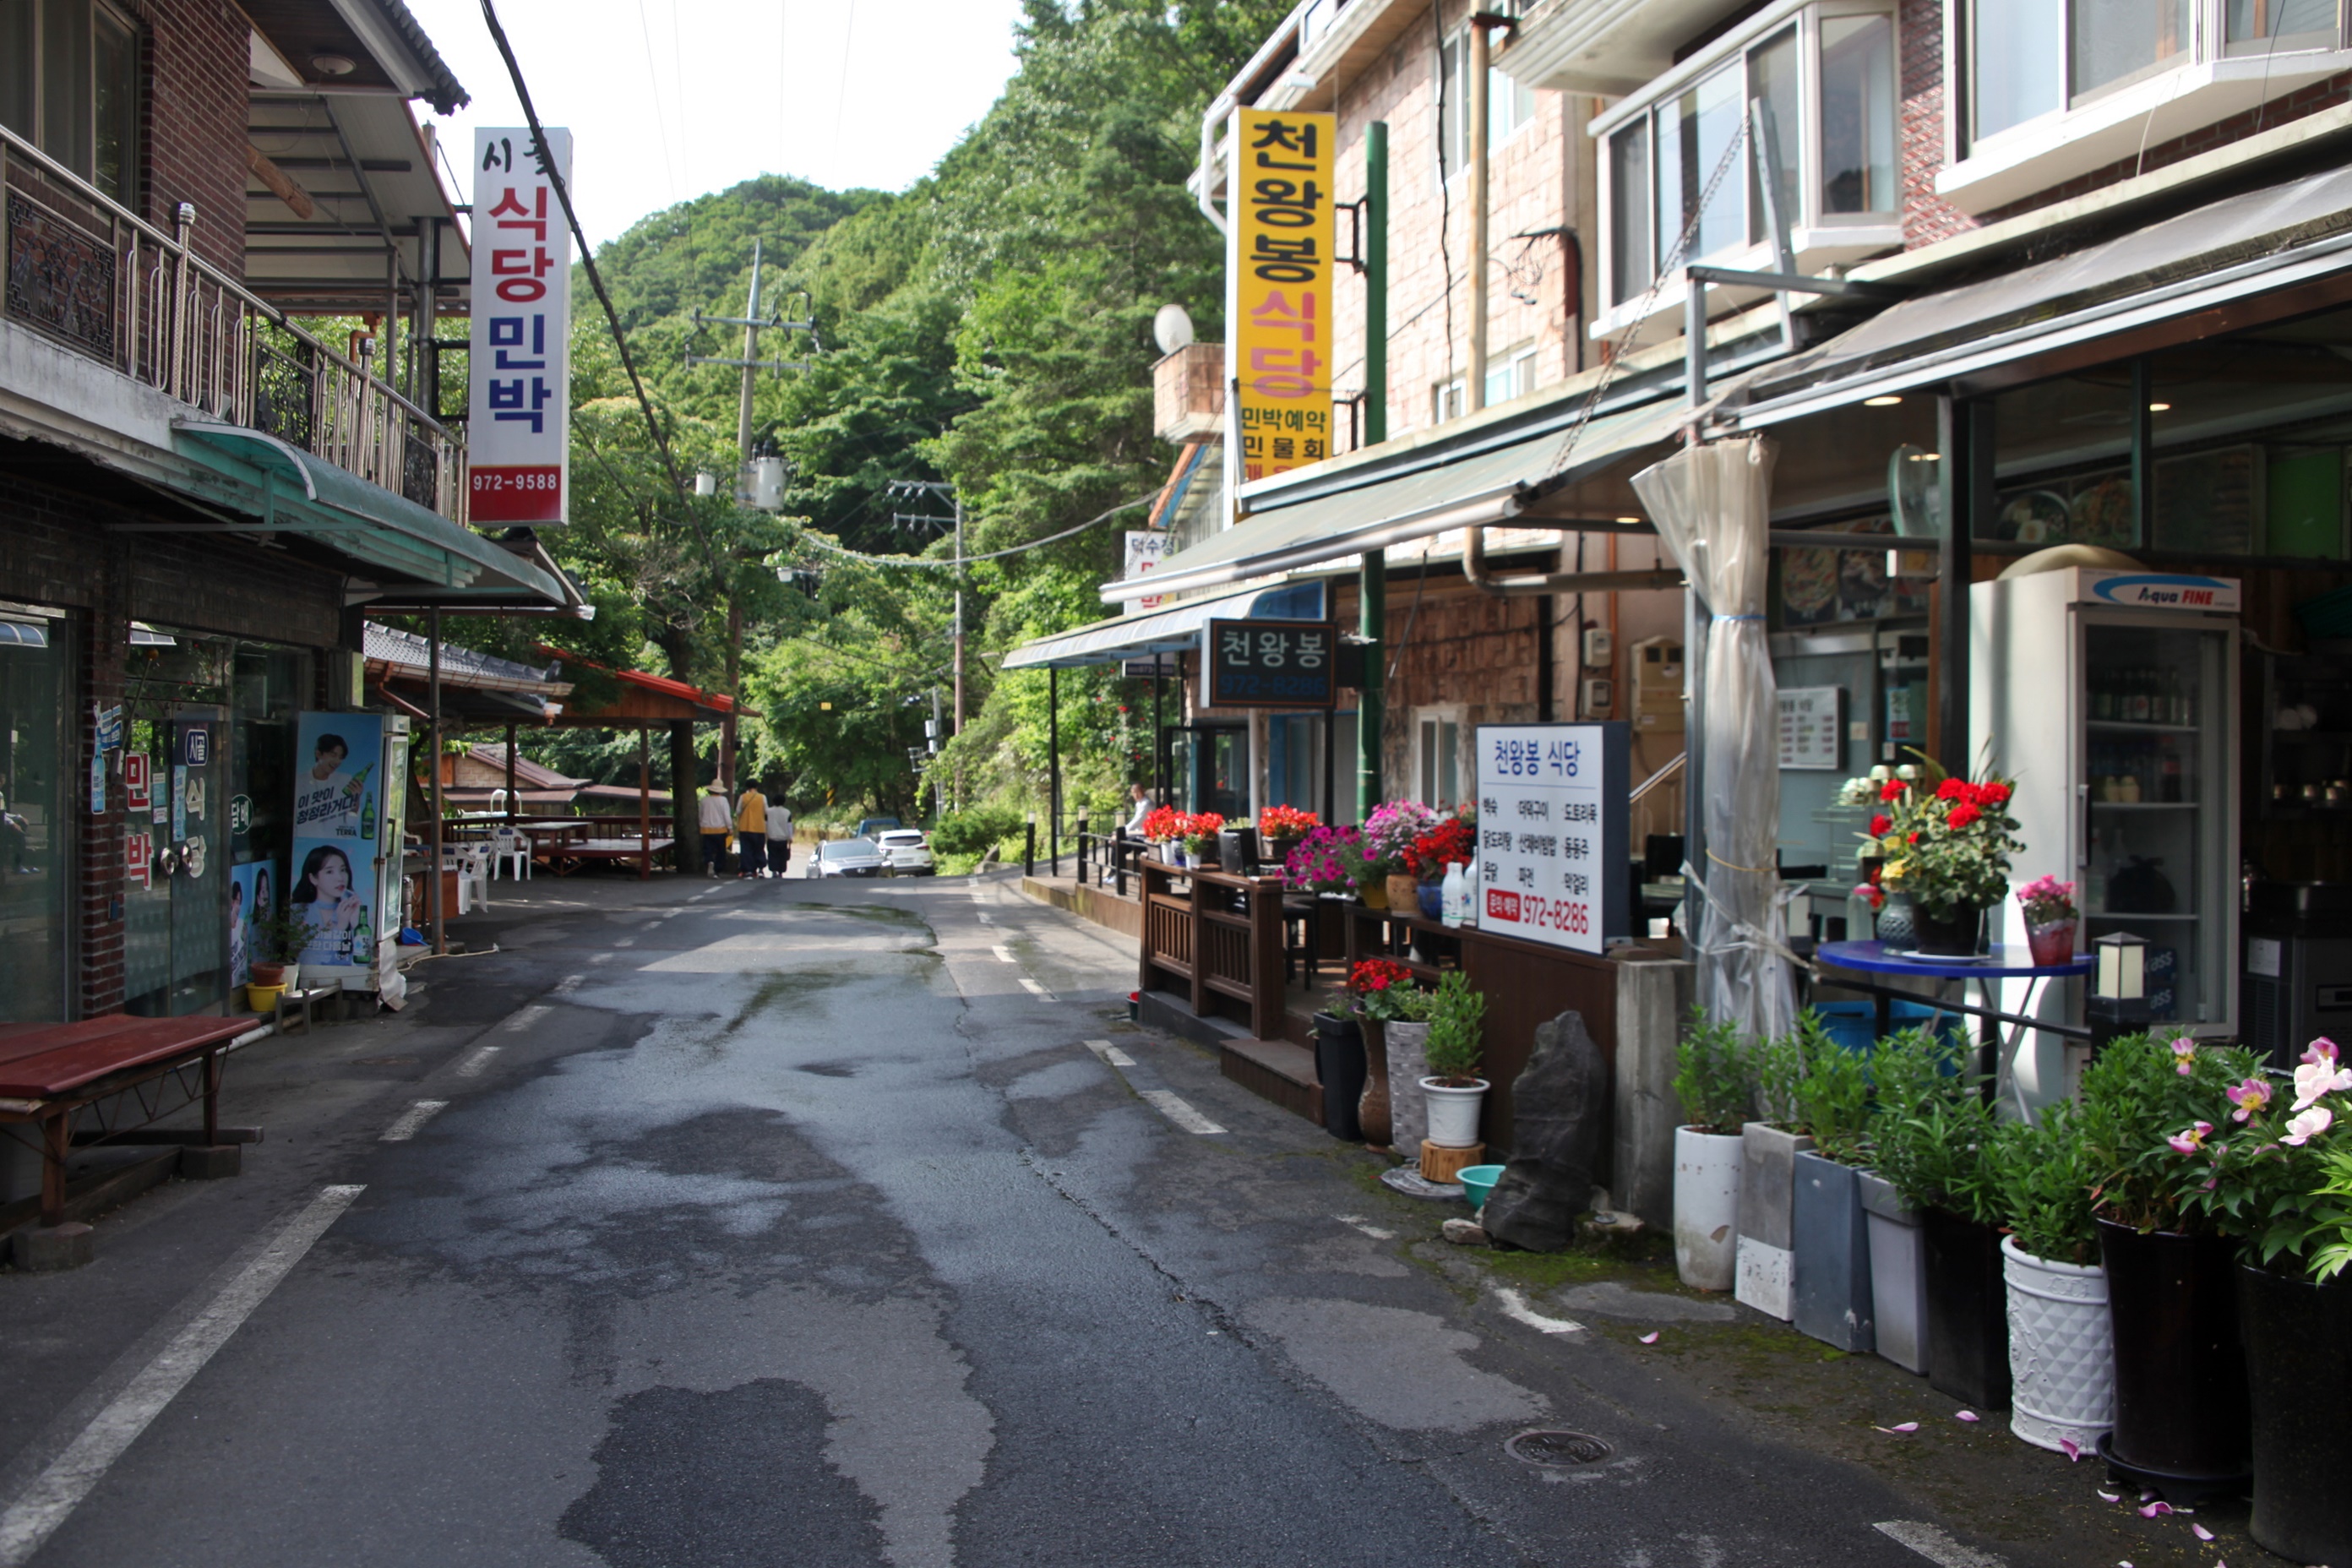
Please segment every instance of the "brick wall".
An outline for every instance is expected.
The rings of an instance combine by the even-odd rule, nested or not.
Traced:
[[[1900,149],[1906,249],[1917,248],[1977,226],[1977,220],[1940,198],[1935,191],[1935,177],[1945,165],[1948,138],[1944,26],[1945,0],[1904,0],[1899,9],[1901,122]]]
[[[227,0],[145,0],[142,6],[147,84],[143,132],[143,216],[169,231],[179,202],[193,202],[198,213],[194,236],[199,255],[242,277],[250,25]]]

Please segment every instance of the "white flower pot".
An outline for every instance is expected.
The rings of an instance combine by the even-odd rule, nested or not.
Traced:
[[[1738,1245],[1738,1217],[1745,1138],[1738,1134],[1713,1134],[1685,1125],[1675,1130],[1673,1204],[1675,1257],[1678,1275],[1684,1284],[1696,1289],[1725,1290],[1733,1289]]]
[[[2021,1251],[2011,1236],[2001,1242],[2007,1293],[2013,1388],[2011,1426],[2014,1435],[2035,1446],[2062,1452],[2062,1440],[2072,1440],[2081,1451],[2090,1452],[2114,1422],[2113,1342],[2105,1273],[2098,1266],[2077,1266],[2037,1258]]]
[[[1419,1086],[1427,1074],[1425,1047],[1430,1026],[1427,1023],[1391,1021],[1383,1026],[1391,1100],[1391,1148],[1405,1159],[1417,1158],[1422,1141],[1428,1136],[1426,1100]]]
[[[1478,1144],[1481,1107],[1489,1085],[1485,1079],[1476,1080],[1475,1087],[1454,1087],[1435,1077],[1424,1077],[1418,1080],[1424,1096],[1427,1142],[1440,1148],[1467,1148]]]
[[[283,964],[282,984],[287,992],[291,993],[299,991],[299,964],[291,962]]]

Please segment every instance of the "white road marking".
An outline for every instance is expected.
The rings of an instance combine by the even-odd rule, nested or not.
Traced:
[[[450,1102],[439,1100],[417,1100],[394,1122],[379,1138],[384,1142],[403,1142],[411,1140],[425,1122]]]
[[[1018,963],[1007,947],[1001,945],[993,945],[991,950],[999,961],[1009,964]]]
[[[1504,1313],[1514,1320],[1546,1334],[1560,1334],[1583,1331],[1583,1325],[1571,1320],[1553,1318],[1536,1312],[1528,1303],[1521,1292],[1512,1288],[1497,1288],[1496,1294]]]
[[[1372,1238],[1384,1241],[1394,1239],[1397,1233],[1392,1230],[1373,1225],[1361,1216],[1349,1215],[1339,1215],[1333,1216],[1339,1222],[1349,1226]]]
[[[478,1077],[490,1064],[501,1048],[496,1046],[480,1047],[455,1068],[456,1076],[467,1079]]]
[[[1939,1527],[1926,1522],[1895,1521],[1874,1523],[1874,1529],[1944,1568],[2007,1568],[2006,1559],[1965,1547]]]
[[[583,983],[585,976],[581,974],[572,974],[562,977],[551,990],[551,994],[569,994]]]
[[[1020,977],[1020,984],[1040,998],[1050,1002],[1057,999],[1055,994],[1034,979],[1025,975]]]
[[[361,1185],[329,1185],[278,1232],[276,1237],[111,1401],[0,1516],[0,1563],[11,1568],[27,1562],[107,1474],[108,1470],[268,1295],[363,1189]]]
[[[993,926],[995,922],[993,917],[984,912],[976,914],[977,921],[984,926]]]
[[[1108,1040],[1087,1040],[1083,1043],[1087,1048],[1108,1065],[1121,1068],[1133,1067],[1137,1065],[1131,1057]]]
[[[634,936],[618,938],[610,944],[615,948],[632,946],[635,940]]]
[[[1179,1128],[1191,1133],[1206,1135],[1223,1133],[1226,1130],[1209,1120],[1173,1091],[1163,1089],[1140,1091],[1139,1097],[1150,1104]]]
[[[499,1025],[502,1033],[522,1033],[553,1011],[549,1005],[541,1004],[530,1004],[517,1010]],[[567,981],[565,984],[567,988],[571,982]]]

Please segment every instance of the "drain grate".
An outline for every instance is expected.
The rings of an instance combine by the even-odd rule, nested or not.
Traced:
[[[1590,1435],[1558,1429],[1536,1429],[1519,1433],[1506,1443],[1506,1450],[1514,1458],[1528,1464],[1549,1467],[1583,1466],[1597,1463],[1610,1457],[1614,1451],[1607,1442]]]

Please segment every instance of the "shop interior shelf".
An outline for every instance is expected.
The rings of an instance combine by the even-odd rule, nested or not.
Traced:
[[[2146,733],[2171,733],[2198,734],[2200,727],[2193,724],[2178,724],[2146,721],[2090,720],[2085,722],[2091,731]]]

